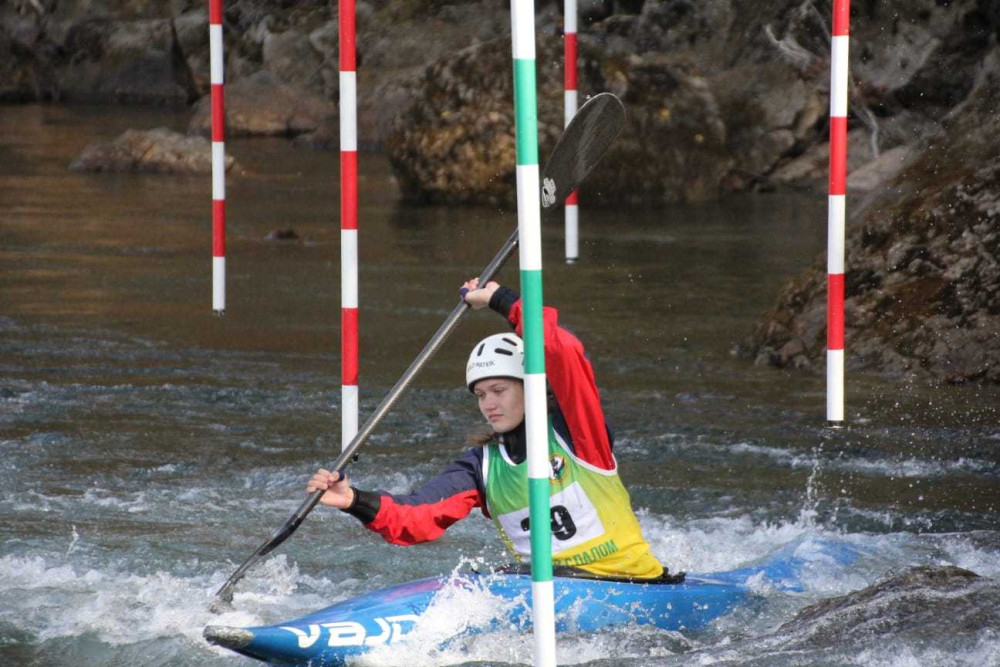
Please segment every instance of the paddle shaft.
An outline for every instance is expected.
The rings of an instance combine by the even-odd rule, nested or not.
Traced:
[[[464,300],[456,306],[431,339],[365,422],[358,432],[332,465],[333,471],[342,472],[347,466],[356,452],[388,413],[428,362],[438,351],[450,334],[454,331],[463,315],[471,308]],[[216,593],[216,597],[226,602],[231,601],[235,585],[251,567],[290,537],[318,503],[325,491],[320,489],[313,492],[295,511],[282,527],[245,562]],[[507,240],[502,248],[479,277],[479,284],[484,285],[495,276],[516,250],[518,243],[518,233],[516,229]]]
[[[615,96],[604,93],[594,97],[580,109],[558,143],[542,175],[542,187],[549,189],[549,197],[542,202],[543,210],[550,210],[554,202],[563,200],[578,186],[616,138],[624,123],[624,108]],[[461,318],[470,307],[463,299],[454,309],[334,462],[331,468],[340,473],[346,468],[354,455],[453,331]],[[281,527],[243,563],[216,593],[212,606],[217,608],[219,601],[227,605],[232,599],[235,586],[250,568],[290,537],[318,503],[324,492],[319,489],[310,495]],[[518,232],[516,228],[502,248],[479,276],[479,285],[484,285],[497,274],[518,246]]]

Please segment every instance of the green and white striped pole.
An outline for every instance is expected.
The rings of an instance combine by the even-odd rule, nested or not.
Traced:
[[[514,93],[516,148],[516,171],[520,274],[523,303],[523,335],[525,350],[525,392],[530,526],[533,622],[535,641],[535,666],[556,666],[554,605],[550,513],[550,492],[548,450],[548,425],[542,308],[543,300],[537,117],[534,0],[511,0],[512,46],[514,65]]]

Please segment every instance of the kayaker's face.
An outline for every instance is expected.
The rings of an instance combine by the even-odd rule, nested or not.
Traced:
[[[524,418],[524,396],[523,385],[521,381],[505,378],[487,378],[476,383],[472,389],[477,398],[480,411],[497,433],[506,433],[516,428]]]

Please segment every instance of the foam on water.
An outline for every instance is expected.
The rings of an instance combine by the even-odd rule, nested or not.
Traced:
[[[643,531],[655,555],[673,571],[708,573],[744,567],[788,545],[796,545],[796,554],[808,563],[803,573],[803,583],[809,595],[826,597],[847,593],[874,583],[892,569],[917,565],[953,565],[967,569],[985,577],[1000,577],[1000,534],[988,532],[954,534],[874,533],[847,533],[839,529],[820,526],[805,512],[795,520],[762,524],[746,515],[695,520],[679,523],[672,518],[641,512],[639,516]],[[820,547],[825,539],[847,542],[858,550],[862,557],[850,568],[829,567]],[[767,583],[763,582],[762,593],[767,591]]]
[[[458,572],[467,564],[464,563],[452,571],[451,580],[454,585],[448,586],[435,596],[430,606],[406,637],[405,642],[379,648],[364,658],[363,664],[392,666],[406,664],[415,667],[460,663],[468,660],[480,652],[479,641],[491,642],[490,638],[482,636],[481,632],[495,626],[495,619],[504,617],[510,610],[519,607],[529,608],[530,601],[522,599],[506,600],[493,594],[481,583],[457,579]],[[516,628],[500,628],[500,633],[507,639],[504,652],[492,655],[507,662],[524,662],[517,657],[517,642],[511,643],[509,635],[516,632]]]
[[[207,607],[212,594],[234,569],[234,564],[180,563],[168,553],[155,555],[152,564],[124,559],[108,561],[74,523],[59,546],[37,556],[8,555],[0,560],[0,607],[10,610],[9,621],[38,641],[89,641],[89,636],[110,647],[152,642],[198,661],[227,660],[231,654],[205,645],[200,633],[207,623],[238,626],[270,624],[293,618],[371,589],[439,572],[441,555],[455,552],[445,544],[411,551],[389,547],[334,512],[312,520],[330,524],[339,532],[364,536],[352,542],[313,545],[313,552],[332,563],[349,556],[363,565],[367,580],[356,577],[357,569],[333,568],[331,574],[303,573],[295,557],[280,554],[259,564],[238,587],[232,612],[212,616]],[[797,545],[801,555],[816,562],[805,571],[806,592],[794,595],[775,590],[767,580],[755,584],[765,603],[721,619],[703,636],[694,637],[634,628],[591,636],[559,635],[560,663],[575,664],[598,660],[658,657],[668,661],[693,650],[706,665],[721,657],[702,653],[702,649],[774,627],[809,602],[863,588],[884,576],[889,569],[920,564],[954,564],[987,576],[1000,577],[1000,540],[992,532],[928,535],[908,533],[849,533],[824,525],[806,510],[793,520],[765,522],[735,507],[727,515],[689,520],[641,510],[639,520],[655,554],[672,570],[707,573],[744,567],[788,545]],[[456,588],[436,601],[406,648],[373,654],[364,664],[444,665],[474,661],[530,663],[533,649],[532,636],[514,628],[468,634],[468,628],[489,628],[506,603],[484,589]],[[94,487],[77,496],[44,496],[34,491],[19,492],[15,503],[9,494],[3,503],[59,510],[84,505],[117,517],[147,513],[162,506],[179,517],[196,507],[200,515],[234,512],[241,504],[231,498],[232,490],[201,486],[177,489],[168,483],[167,488],[151,486],[142,491]],[[301,472],[294,466],[248,470],[236,486],[253,504],[255,514],[269,508],[284,517],[297,503],[286,492],[300,483]],[[867,555],[851,570],[825,567],[822,555],[809,552],[818,541],[830,537],[851,542]],[[403,490],[411,488],[435,470],[434,464],[420,464],[405,471],[371,474],[373,485]],[[470,538],[473,545],[494,539],[489,523],[476,518],[449,530],[448,542]],[[997,644],[983,640],[980,655],[992,656]],[[166,640],[184,638],[180,645]],[[169,479],[170,469],[159,471]]]
[[[234,610],[215,616],[207,608],[212,593],[229,572],[222,570],[184,577],[163,570],[140,576],[125,570],[81,566],[70,559],[8,556],[0,560],[0,604],[11,611],[21,630],[31,633],[39,643],[58,638],[65,641],[91,636],[110,647],[135,644],[159,639],[182,637],[189,655],[224,656],[228,654],[204,644],[200,633],[206,624],[245,626],[273,623],[306,613],[369,589],[372,582],[347,578],[335,583],[327,579],[304,576],[288,557],[281,555],[261,562],[241,583],[234,600]],[[494,620],[511,605],[530,605],[530,600],[505,601],[480,586],[455,586],[440,596],[413,632],[413,641],[365,659],[365,665],[442,665],[477,661],[530,663],[533,649],[532,636],[516,628],[493,628]],[[648,656],[658,651],[668,655],[690,647],[689,641],[669,633],[634,629],[593,637],[577,637],[571,634],[560,637],[560,662],[574,664],[615,656]],[[730,549],[729,537],[721,541],[722,525],[689,529],[673,526],[667,530],[675,536],[688,532],[714,552]],[[764,531],[773,546],[794,531]],[[731,523],[744,537],[751,532],[751,524],[741,521]],[[738,566],[743,562],[734,556],[726,565]],[[762,542],[755,554],[765,555],[768,550]],[[473,629],[498,631],[468,633]]]
[[[16,613],[8,619],[23,625],[22,629],[32,633],[41,641],[94,634],[102,642],[112,645],[134,643],[154,638],[184,635],[195,641],[200,634],[200,626],[209,620],[205,594],[206,580],[185,580],[162,571],[148,576],[89,569],[79,571],[70,564],[52,565],[42,558],[23,558],[8,556],[0,560],[0,580],[4,581],[0,596],[5,608]],[[253,616],[241,611],[232,620],[236,622],[253,621]]]
[[[316,546],[332,564],[347,554],[362,560],[369,578],[359,579],[343,568],[333,568],[331,575],[303,574],[295,558],[283,554],[266,560],[253,569],[237,590],[233,611],[216,617],[208,612],[208,599],[234,568],[234,564],[203,566],[156,560],[150,573],[137,574],[139,563],[102,561],[85,533],[74,528],[56,552],[40,557],[8,556],[0,560],[0,603],[21,630],[38,641],[82,642],[93,636],[113,653],[117,647],[153,642],[163,651],[180,651],[186,662],[230,661],[230,653],[206,645],[200,635],[205,624],[241,626],[278,623],[383,585],[436,573],[441,555],[450,551],[405,550],[391,547],[362,532],[356,543]],[[707,636],[691,637],[635,628],[586,637],[559,635],[560,664],[578,664],[597,660],[660,659],[669,661],[693,650],[706,665],[714,661],[701,650],[734,637],[757,634],[787,620],[799,608],[815,600],[857,590],[878,580],[890,569],[919,564],[954,564],[988,576],[1000,576],[1000,558],[995,533],[978,540],[973,534],[917,535],[910,533],[843,534],[801,517],[791,521],[763,523],[746,514],[684,521],[643,511],[639,519],[655,553],[674,571],[709,572],[739,568],[794,542],[807,551],[815,540],[830,537],[847,540],[871,554],[849,571],[824,567],[822,559],[805,572],[806,593],[791,595],[774,590],[765,580],[755,587],[767,604],[740,611],[714,625]],[[532,635],[513,629],[462,635],[467,628],[488,628],[505,603],[483,590],[456,588],[436,602],[415,635],[421,641],[367,658],[364,665],[437,665],[488,662],[530,663],[533,649]],[[127,515],[139,496],[121,493],[120,503],[106,502],[107,508]],[[470,528],[478,540],[491,536],[487,521],[468,522],[455,528]],[[872,664],[900,667],[916,663],[896,662],[905,652],[872,657]],[[997,645],[984,640],[976,655],[995,656]],[[344,519],[335,515],[321,519],[341,530]],[[111,494],[94,493],[89,502],[113,501]],[[414,480],[405,475],[395,481],[406,487]],[[932,657],[910,646],[917,659]],[[389,563],[408,562],[405,573]],[[945,661],[936,664],[977,664]]]
[[[673,571],[710,572],[734,569],[746,563],[762,557],[806,534],[810,528],[799,522],[784,522],[760,525],[749,516],[721,517],[680,522],[668,515],[654,515],[645,510],[637,513],[646,538],[655,555]]]
[[[793,468],[812,468],[819,464],[826,468],[879,476],[892,476],[906,478],[924,478],[937,477],[958,473],[981,475],[996,474],[1000,469],[995,462],[959,456],[952,461],[939,458],[922,459],[914,456],[893,460],[882,458],[865,459],[857,457],[832,456],[822,456],[816,452],[804,452],[741,442],[724,447],[730,452],[737,454],[746,454],[765,457]]]
[[[618,440],[618,447],[633,456],[648,457],[652,451],[671,451],[676,454],[697,451],[699,457],[730,460],[735,456],[752,457],[795,469],[811,469],[821,464],[826,469],[870,475],[903,478],[937,478],[955,474],[980,475],[1000,475],[1000,462],[960,455],[950,458],[939,456],[920,457],[912,455],[894,458],[862,456],[840,452],[825,453],[816,449],[811,450],[777,447],[743,441],[735,442],[720,442],[701,436],[691,437],[686,434],[662,433],[651,436],[635,438],[623,437]]]
[[[644,529],[659,556],[692,571],[708,572],[743,567],[784,547],[793,547],[795,555],[808,562],[803,573],[804,592],[789,593],[775,589],[769,581],[750,582],[763,601],[719,620],[710,629],[695,636],[663,632],[648,628],[628,628],[584,636],[563,632],[558,639],[560,664],[577,664],[600,660],[662,659],[664,664],[735,664],[745,658],[739,645],[724,649],[737,638],[760,634],[788,620],[797,610],[815,601],[857,590],[883,578],[891,569],[926,563],[966,565],[998,560],[996,551],[973,540],[952,540],[945,536],[921,536],[908,533],[886,534],[843,534],[802,520],[764,526],[745,516],[702,520],[681,524],[665,518],[642,515]],[[484,586],[467,585],[451,587],[438,596],[404,643],[379,649],[357,662],[363,665],[439,665],[474,663],[529,664],[533,658],[533,638],[518,627],[496,627],[495,620],[516,604],[528,608],[531,600],[506,601],[493,595]],[[835,564],[822,550],[822,542],[831,539],[846,541],[859,548],[862,558],[850,569]],[[998,650],[995,641],[983,639],[976,655],[991,656]],[[673,659],[690,653],[691,662],[673,663]],[[936,664],[975,664],[943,660]],[[454,572],[464,570],[463,562]]]
[[[1000,664],[1000,633],[993,629],[984,629],[983,634],[970,645],[962,645],[951,650],[945,650],[935,646],[921,646],[903,642],[893,641],[863,650],[855,656],[849,657],[845,656],[845,663],[865,667],[927,667],[932,665],[936,667],[991,667]]]
[[[403,664],[413,667],[435,667],[446,665],[486,662],[490,664],[532,664],[535,640],[532,634],[515,625],[505,626],[497,624],[496,619],[507,617],[513,609],[530,616],[531,600],[523,597],[510,600],[494,595],[483,582],[455,579],[463,567],[459,566],[452,573],[453,581],[462,583],[444,589],[436,596],[427,610],[402,642],[377,648],[352,664],[374,667],[392,667]],[[558,664],[580,664],[614,657],[618,659],[636,659],[659,655],[670,655],[690,648],[694,643],[679,633],[661,631],[648,627],[633,627],[617,631],[597,634],[561,633],[558,638]],[[574,611],[570,610],[566,619],[572,625]]]
[[[113,569],[87,569],[56,558],[6,556],[0,559],[0,605],[5,611],[4,620],[33,638],[31,642],[39,644],[52,640],[71,641],[91,637],[110,647],[140,644],[154,640],[183,637],[186,656],[232,655],[206,644],[201,636],[204,626],[210,624],[239,626],[258,625],[302,614],[329,603],[337,596],[309,594],[295,589],[302,582],[309,588],[330,590],[330,582],[300,576],[297,568],[281,556],[267,560],[242,584],[230,611],[215,615],[208,609],[211,597],[226,575],[220,572],[184,578],[163,570],[141,575]]]
[[[145,492],[124,493],[95,488],[86,490],[81,498],[74,498],[71,502],[81,502],[103,508],[113,508],[131,513],[143,513],[149,511],[151,507]]]
[[[979,531],[972,533],[956,533],[924,536],[924,542],[932,543],[940,556],[936,556],[935,564],[952,564],[989,578],[1000,579],[1000,538],[997,534]]]

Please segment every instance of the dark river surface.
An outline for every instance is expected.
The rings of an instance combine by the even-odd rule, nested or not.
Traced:
[[[228,311],[222,319],[211,312],[210,178],[72,173],[66,167],[86,144],[133,128],[186,127],[187,115],[137,109],[25,106],[0,110],[0,665],[243,665],[251,661],[207,645],[200,636],[205,624],[247,625],[278,622],[381,586],[505,559],[492,525],[476,513],[435,543],[407,549],[386,545],[352,519],[320,508],[282,548],[241,582],[232,612],[214,617],[207,604],[222,581],[302,502],[307,477],[339,450],[339,210],[337,153],[296,148],[281,138],[230,142],[239,166],[229,180]],[[805,593],[764,592],[759,604],[722,619],[705,632],[683,634],[637,629],[559,638],[560,663],[607,665],[1000,665],[1000,519],[1000,393],[994,388],[950,387],[848,374],[848,429],[826,430],[823,376],[758,368],[730,353],[788,280],[825,248],[826,204],[822,195],[761,195],[715,204],[621,211],[588,209],[583,195],[580,264],[562,263],[561,216],[544,230],[546,300],[587,344],[618,440],[616,454],[650,545],[671,569],[708,572],[739,567],[793,542],[830,537],[850,541],[868,554],[852,569],[810,572]],[[517,223],[512,212],[491,208],[404,206],[385,158],[361,154],[361,419],[373,408],[454,306],[461,281],[479,273]],[[364,487],[403,492],[434,474],[459,453],[482,420],[462,383],[466,352],[479,337],[503,329],[493,313],[473,313],[365,447],[350,474]],[[912,566],[952,564],[985,576],[976,589],[949,594],[947,611],[931,622],[903,624],[891,612],[892,602],[849,643],[777,628],[810,603],[855,591]],[[526,664],[533,658],[529,635],[480,636],[446,652],[420,642],[375,664]],[[268,232],[291,227],[300,241],[266,242]],[[510,265],[503,278],[516,288],[517,266]],[[943,604],[927,591],[926,605]]]

